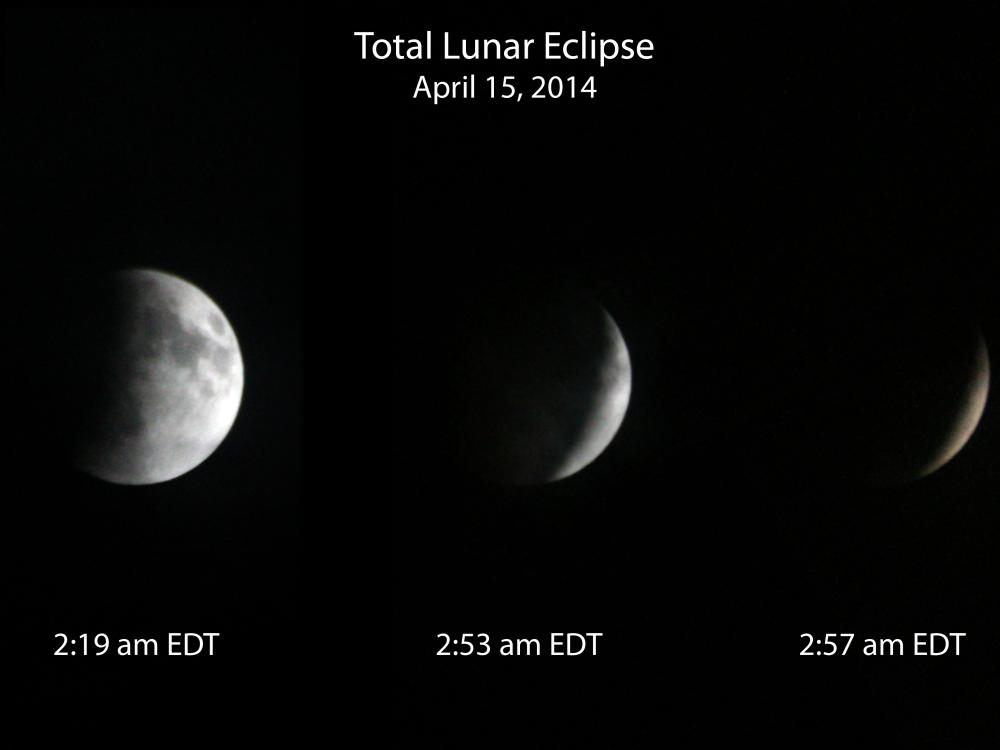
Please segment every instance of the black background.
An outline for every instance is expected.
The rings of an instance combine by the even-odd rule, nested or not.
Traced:
[[[39,731],[62,727],[111,730],[227,727],[231,737],[287,722],[288,711],[300,706],[298,634],[301,614],[302,414],[301,80],[302,22],[296,11],[125,9],[5,10],[4,45],[5,299],[12,355],[5,365],[15,384],[5,410],[9,428],[6,542],[13,593],[4,607],[14,631],[5,650],[15,716]],[[86,309],[65,310],[65,288],[86,289],[93,274],[130,266],[161,268],[204,288],[226,313],[240,341],[246,372],[242,406],[229,437],[201,467],[168,483],[137,488],[106,484],[75,471],[57,449],[64,430],[52,385],[72,373],[45,371],[45,355],[59,350],[69,315],[87,315]],[[159,640],[160,657],[81,655],[81,633]],[[164,656],[169,632],[218,632],[215,657]],[[54,656],[58,632],[77,639],[77,656]]]
[[[7,543],[11,561],[11,673],[19,716],[48,724],[198,728],[210,722],[249,737],[262,727],[327,727],[336,689],[350,681],[315,653],[355,652],[388,685],[369,694],[402,746],[647,747],[664,743],[967,747],[995,739],[998,434],[991,402],[971,443],[939,473],[914,484],[879,490],[815,468],[814,456],[839,450],[811,417],[828,386],[821,363],[827,310],[875,277],[958,295],[976,311],[991,349],[997,350],[997,108],[995,8],[971,5],[896,14],[847,5],[807,14],[793,7],[648,14],[457,9],[434,19],[395,7],[331,28],[325,17],[273,11],[6,11],[4,32],[5,286],[12,345]],[[157,265],[198,283],[222,306],[239,336],[248,373],[244,401],[233,432],[204,466],[173,482],[140,490],[101,485],[73,472],[50,449],[60,427],[36,364],[61,330],[52,300],[61,285],[116,265]],[[511,490],[466,479],[449,461],[448,388],[463,316],[480,285],[571,278],[602,299],[622,329],[633,360],[633,394],[624,426],[607,451],[582,473],[550,486]],[[468,36],[540,38],[546,30],[655,40],[655,61],[577,65],[540,61],[485,63],[360,62],[353,30],[416,36],[428,28]],[[409,99],[417,77],[472,74],[594,76],[596,100],[429,103]],[[55,631],[162,637],[169,630],[222,631],[218,658],[191,660],[52,657]],[[572,660],[435,657],[440,632],[526,637],[567,630],[605,632],[600,656]],[[799,657],[802,632],[904,637],[931,630],[968,632],[961,658],[860,658]],[[305,435],[337,480],[302,490],[302,299],[316,298],[317,370],[350,374],[351,388],[310,390],[314,423],[339,426]],[[364,616],[343,594],[351,584],[390,606],[390,670],[382,673]],[[313,250],[302,263],[299,193],[302,119],[307,120]],[[339,469],[331,445],[343,439],[373,449],[375,470]],[[301,502],[308,495],[331,509],[308,517],[325,542],[303,542]],[[374,389],[366,437],[340,421]],[[325,563],[305,566],[321,585],[304,598],[300,557],[319,546]],[[360,546],[350,567],[330,563],[330,546],[351,548]],[[345,611],[302,621],[303,601]],[[320,637],[335,620],[353,629],[341,640]],[[370,340],[370,353],[346,345],[351,330]],[[359,529],[347,515],[360,505],[371,515]],[[351,313],[327,320],[344,299]]]
[[[831,313],[874,284],[952,311],[958,300],[977,315],[990,348],[996,349],[998,107],[994,8],[954,6],[927,15],[840,4],[825,11],[715,9],[710,13],[512,13],[459,10],[432,18],[417,11],[364,15],[351,30],[422,38],[425,28],[459,37],[539,38],[548,30],[654,40],[656,60],[594,65],[541,60],[502,62],[362,62],[353,38],[359,175],[370,176],[371,238],[391,266],[394,724],[399,746],[649,747],[672,741],[702,745],[756,740],[775,746],[973,747],[996,737],[997,627],[998,433],[992,401],[969,445],[942,470],[919,482],[882,489],[855,482],[836,467],[840,441],[818,418],[838,384],[824,366]],[[454,437],[448,389],[467,314],[483,290],[570,278],[602,299],[624,333],[633,361],[633,395],[622,430],[596,463],[565,481],[529,489],[491,486],[464,477],[447,450]],[[440,633],[543,638],[551,631],[604,632],[600,656],[571,659],[436,656]],[[596,99],[502,102],[486,99],[484,78],[515,74],[526,93],[531,75],[596,76]],[[861,657],[862,638],[901,637],[910,649],[914,631],[968,632],[961,657]],[[410,99],[419,75],[454,80],[474,72],[479,79],[479,99],[438,104]],[[799,657],[804,632],[857,634],[847,657]]]

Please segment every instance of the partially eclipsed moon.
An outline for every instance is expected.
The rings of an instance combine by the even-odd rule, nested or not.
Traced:
[[[570,477],[594,461],[609,445],[623,422],[631,391],[631,366],[628,350],[619,328],[603,306],[581,293],[547,287],[514,293],[507,290],[481,301],[468,326],[468,348],[455,385],[461,413],[457,452],[467,460],[474,472],[502,483],[524,485],[550,482]]]
[[[176,478],[202,463],[223,441],[234,422],[242,396],[243,364],[235,333],[221,310],[204,292],[188,282],[165,272],[143,269],[118,272],[86,302],[89,309],[79,311],[82,319],[73,326],[77,356],[74,392],[72,450],[75,464],[87,473],[108,482],[131,485],[153,484]]]
[[[823,427],[829,459],[839,472],[881,485],[912,481],[934,473],[954,458],[971,438],[983,413],[988,396],[990,368],[986,344],[978,327],[951,294],[919,288],[912,292],[899,286],[873,289],[850,298],[827,319],[828,356],[823,377],[826,384]]]

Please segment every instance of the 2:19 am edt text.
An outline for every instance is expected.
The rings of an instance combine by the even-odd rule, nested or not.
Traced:
[[[58,643],[53,655],[60,656],[101,656],[106,655],[131,656],[214,656],[219,633],[195,633],[173,632],[167,634],[165,639],[149,638],[112,638],[105,633],[90,634],[86,633],[70,636],[64,633],[58,633],[54,636]]]

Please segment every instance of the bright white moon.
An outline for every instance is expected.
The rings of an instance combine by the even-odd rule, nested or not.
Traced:
[[[597,458],[608,446],[618,431],[624,419],[631,393],[631,364],[627,348],[618,326],[607,312],[602,310],[605,323],[605,333],[608,349],[600,368],[599,379],[593,395],[593,405],[586,418],[586,422],[580,438],[561,466],[550,476],[550,481],[562,479],[578,472]]]
[[[77,443],[74,459],[79,468],[104,481],[128,485],[143,485],[167,481],[190,471],[209,457],[226,437],[235,420],[243,390],[243,362],[235,333],[220,308],[198,287],[174,275],[155,270],[139,269],[116,272],[113,281],[113,324],[87,344],[102,352],[99,365],[101,395]]]

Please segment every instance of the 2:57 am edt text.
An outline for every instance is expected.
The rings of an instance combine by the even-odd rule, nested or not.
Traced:
[[[864,656],[960,656],[966,633],[918,632],[907,638],[859,638],[855,647]],[[855,643],[855,633],[829,633],[818,635],[803,632],[800,636],[803,646],[799,653],[803,656],[829,656],[846,655]]]

